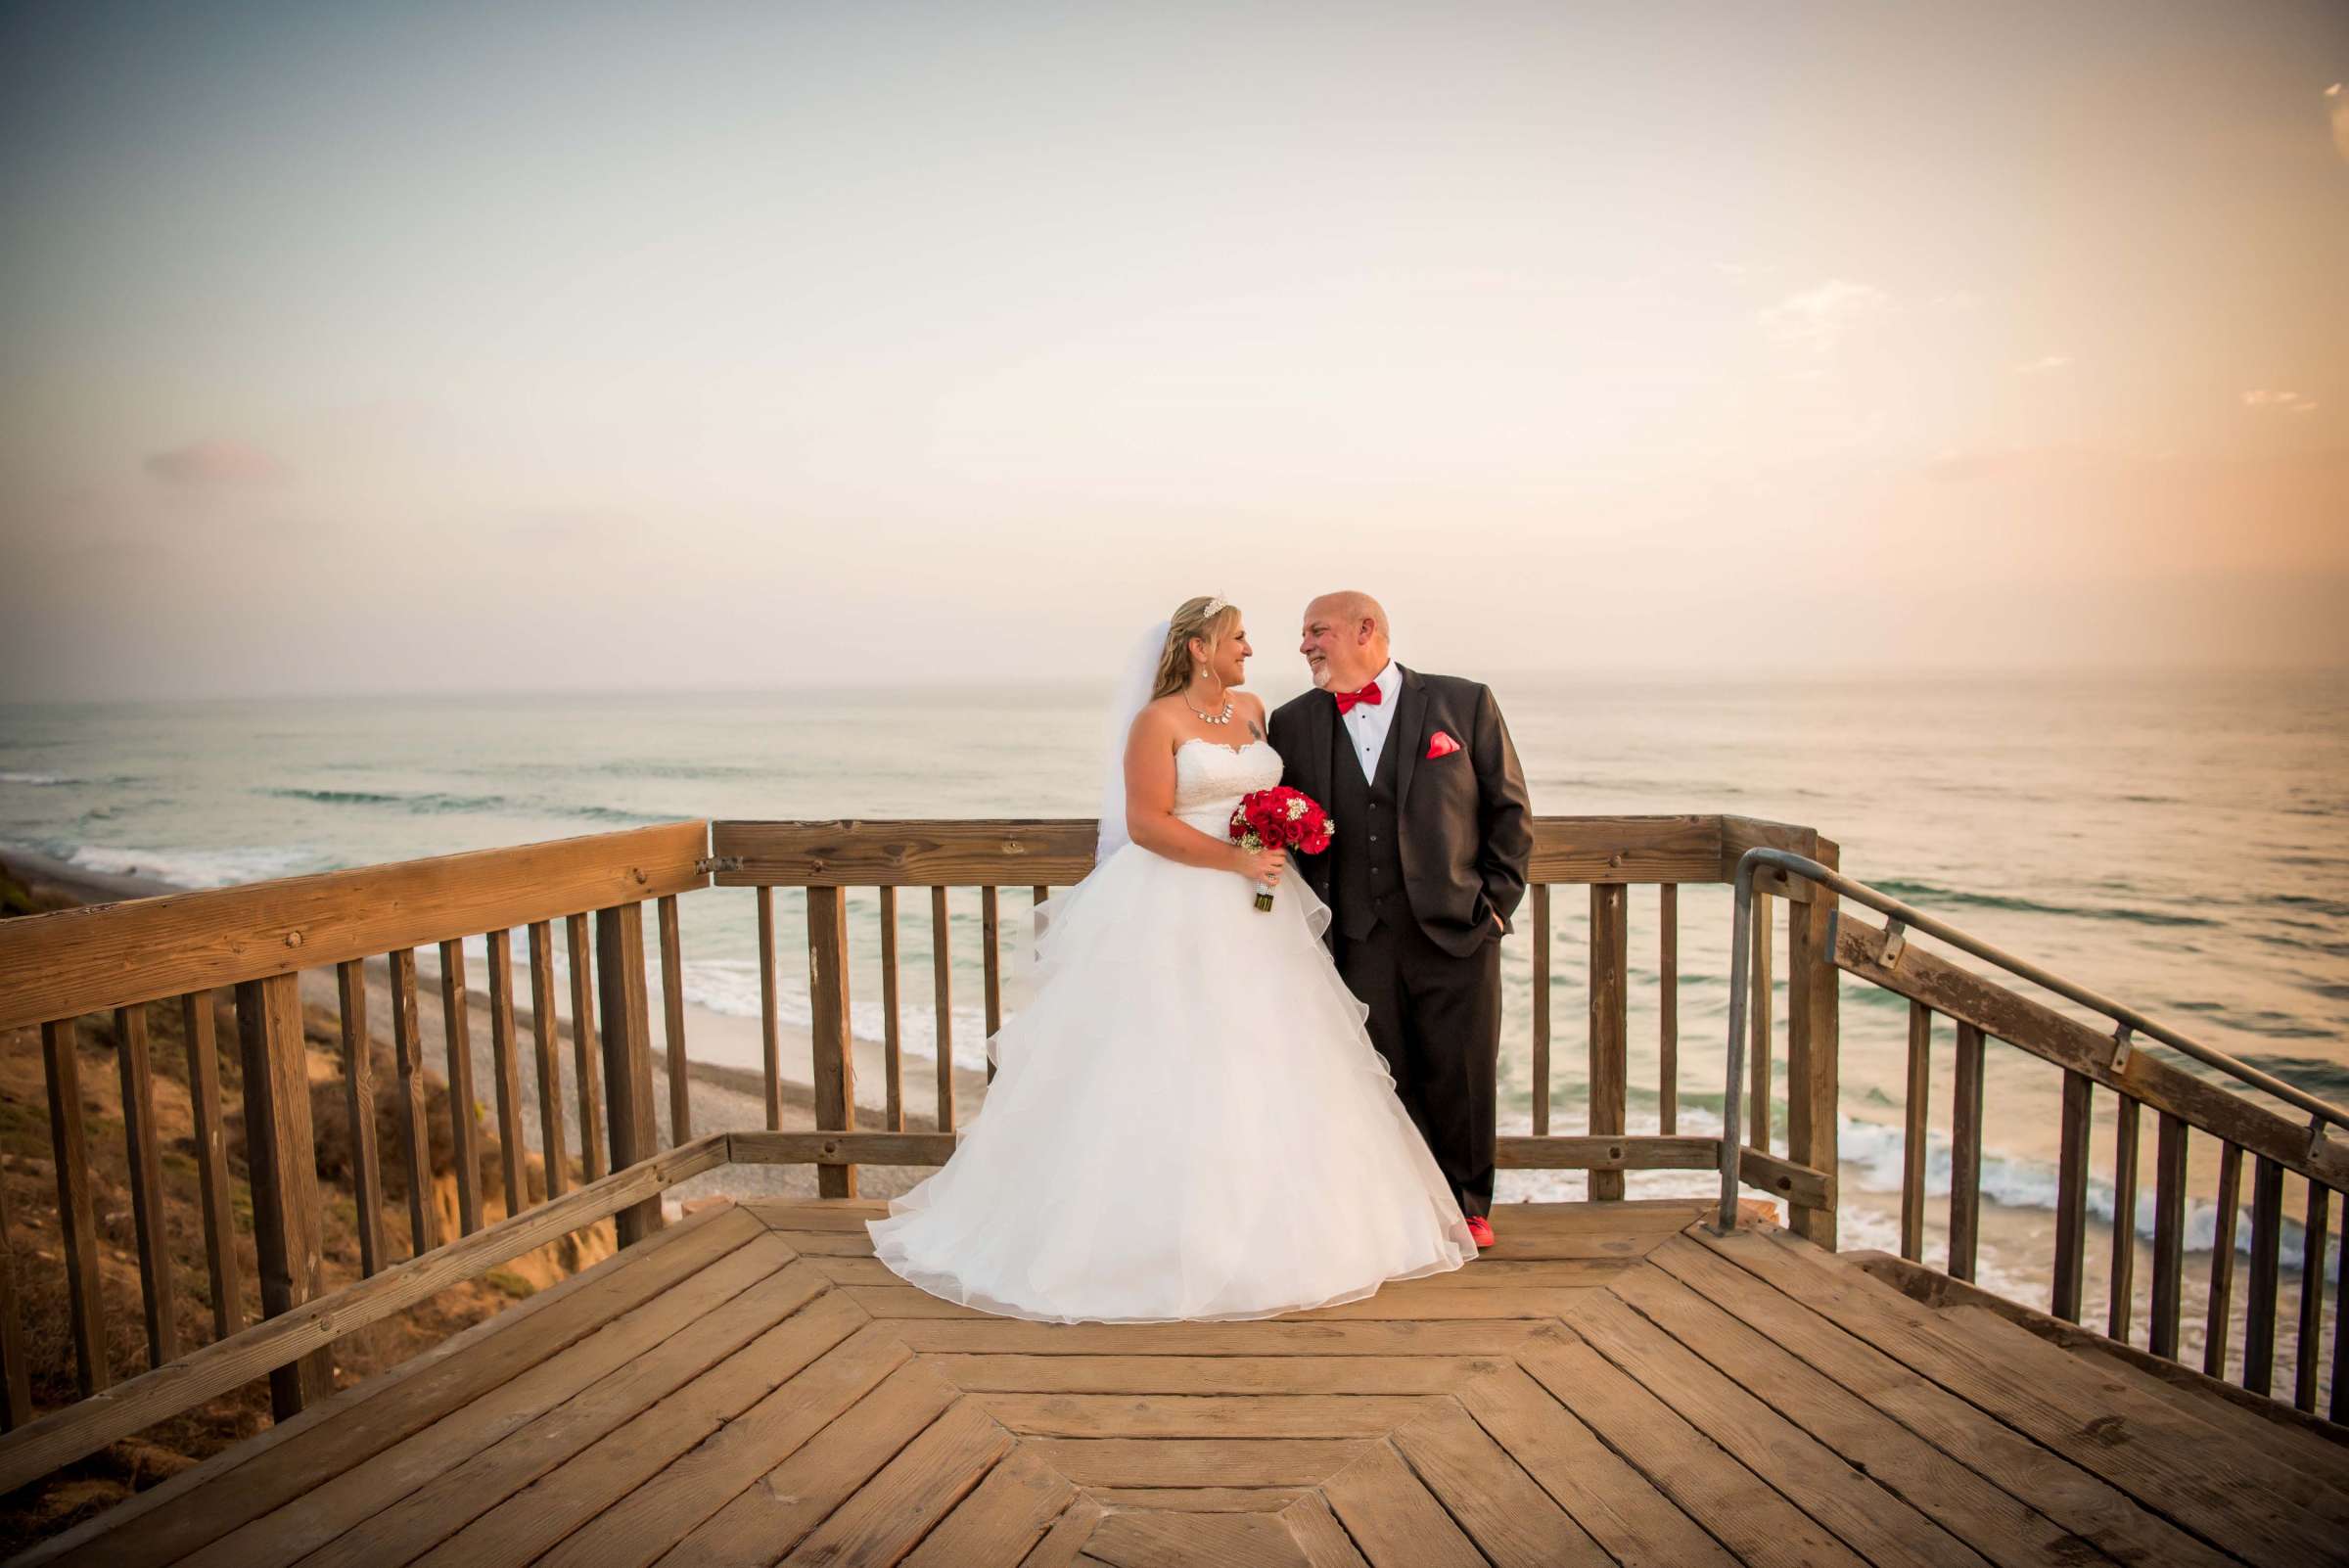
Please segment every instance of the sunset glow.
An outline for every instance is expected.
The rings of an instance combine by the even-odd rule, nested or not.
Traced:
[[[566,686],[758,686],[839,678],[1082,678],[1143,615],[1195,591],[1242,600],[1275,651],[1308,596],[1345,581],[1383,595],[1410,658],[1484,669],[1659,672],[2343,665],[2349,639],[2349,10],[2312,4],[1443,8],[276,7],[16,9],[0,26],[1,238],[0,698]]]

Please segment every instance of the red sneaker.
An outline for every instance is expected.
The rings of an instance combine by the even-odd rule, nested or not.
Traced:
[[[1479,1215],[1467,1217],[1466,1222],[1471,1238],[1480,1249],[1488,1249],[1494,1247],[1496,1243],[1495,1235],[1486,1217]]]

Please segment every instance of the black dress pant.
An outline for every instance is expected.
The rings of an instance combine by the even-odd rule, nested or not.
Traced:
[[[1497,937],[1463,958],[1437,947],[1408,917],[1396,924],[1381,920],[1361,939],[1331,932],[1334,958],[1349,989],[1368,1007],[1367,1032],[1395,1077],[1399,1098],[1416,1124],[1466,1215],[1488,1215],[1495,1185],[1497,1067],[1500,1018]]]

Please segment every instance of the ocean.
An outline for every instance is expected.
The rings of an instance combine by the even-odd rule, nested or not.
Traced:
[[[2349,673],[1717,682],[1493,677],[1540,813],[1726,812],[1812,825],[1841,844],[1844,871],[2321,1095],[2349,1100]],[[1100,788],[1103,691],[1073,683],[1015,691],[942,688],[0,706],[0,842],[86,866],[207,886],[541,840],[689,817],[1090,816]],[[2056,1069],[1996,1042],[1989,1051],[1984,1284],[2044,1307],[2055,1186]],[[1907,1003],[1847,979],[1842,1002],[1843,1246],[1895,1248]],[[1691,886],[1681,896],[1680,1094],[1683,1131],[1718,1130],[1727,1001],[1728,891]],[[683,900],[687,994],[710,1009],[758,1014],[752,893],[724,889]],[[1567,888],[1555,899],[1553,1131],[1584,1128],[1588,899]],[[1657,899],[1651,888],[1632,895],[1632,1131],[1657,1127]],[[1504,946],[1503,1127],[1530,1128],[1530,967],[1524,922]],[[983,1060],[977,892],[952,894],[957,1059]],[[906,1043],[918,1054],[932,1047],[927,911],[902,913]],[[879,1035],[877,902],[851,898],[855,1029]],[[2211,1245],[2216,1144],[2195,1140],[2188,1247]],[[1936,1038],[1934,1192],[1947,1193],[1951,1039],[1946,1022]],[[796,899],[780,908],[786,1010],[806,1015]],[[1006,1005],[1021,995],[1027,893],[1005,891]],[[2092,1209],[2112,1217],[2110,1096],[2100,1096]],[[1507,1173],[1517,1195],[1579,1195],[1582,1177]],[[2137,1231],[2152,1234],[2151,1122],[2146,1123]],[[1703,1190],[1703,1177],[1660,1173],[1635,1180],[1634,1191]],[[2298,1266],[2298,1197],[2284,1237],[2287,1268]],[[2140,1260],[2140,1338],[2151,1266]],[[1941,1263],[1939,1203],[1927,1262]],[[2092,1313],[2104,1270],[2092,1254]]]

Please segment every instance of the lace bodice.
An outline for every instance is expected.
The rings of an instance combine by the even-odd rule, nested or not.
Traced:
[[[1182,820],[1221,837],[1226,828],[1231,811],[1244,794],[1277,785],[1282,775],[1282,760],[1267,741],[1253,741],[1237,749],[1195,737],[1183,741],[1175,753],[1174,811]]]

